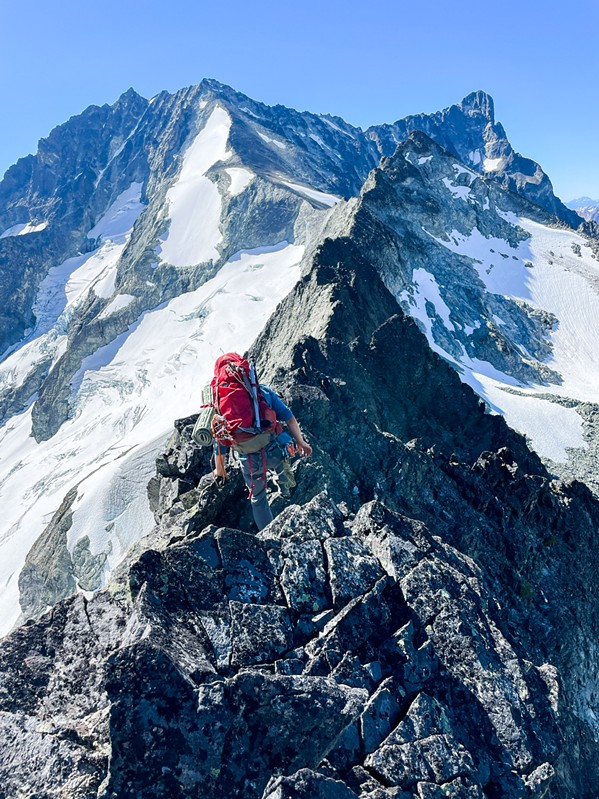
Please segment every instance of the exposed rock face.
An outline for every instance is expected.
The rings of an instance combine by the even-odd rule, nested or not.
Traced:
[[[483,91],[476,91],[467,96],[462,102],[434,114],[420,114],[407,117],[392,124],[370,128],[367,133],[376,143],[383,155],[392,156],[398,143],[407,139],[412,131],[422,131],[468,166],[483,174],[496,178],[502,187],[521,195],[575,228],[580,225],[581,218],[554,195],[551,182],[538,163],[517,153],[512,147],[501,124],[495,121],[494,100]]]
[[[20,340],[26,329],[34,327],[35,319],[32,310],[38,286],[52,264],[57,264],[78,251],[83,246],[86,233],[120,192],[127,188],[133,180],[144,180],[147,172],[129,165],[122,171],[114,171],[111,182],[106,181],[102,186],[95,186],[96,177],[107,167],[116,152],[132,133],[149,102],[130,89],[112,106],[92,107],[55,130],[39,143],[38,154],[21,159],[9,169],[0,184],[0,234],[17,224],[47,224],[44,229],[24,235],[0,238],[0,351]]]
[[[581,197],[566,203],[567,207],[575,211],[582,218],[588,221],[599,222],[599,200],[594,200],[588,197]]]
[[[556,714],[549,698],[555,682],[516,652],[501,632],[501,615],[476,564],[433,537],[424,525],[395,514],[376,501],[363,506],[350,524],[324,496],[302,507],[290,506],[258,537],[228,528],[209,528],[159,550],[147,550],[130,566],[127,577],[89,603],[80,597],[63,602],[51,616],[10,636],[0,648],[3,745],[0,768],[5,796],[67,794],[71,797],[217,797],[340,796],[425,796],[458,789],[456,795],[483,796],[483,789],[504,796],[523,796],[529,773],[541,770],[544,776],[533,795],[542,795],[552,779],[557,746]],[[24,656],[24,669],[17,675],[10,665]],[[47,759],[44,769],[31,768],[38,757]],[[344,598],[335,591],[341,580],[346,589]]]
[[[25,619],[34,618],[63,598],[76,591],[76,584],[73,576],[72,563],[67,546],[67,534],[72,522],[72,514],[71,507],[77,496],[77,489],[72,489],[46,529],[44,533],[29,552],[26,563],[19,576],[19,589],[23,614]]]
[[[0,644],[0,709],[6,744],[0,757],[0,771],[7,795],[127,797],[327,797],[352,798],[591,796],[597,780],[593,682],[596,669],[594,563],[599,507],[584,485],[552,482],[539,460],[501,418],[486,414],[477,397],[433,351],[350,239],[329,240],[255,346],[258,363],[289,400],[315,450],[313,458],[293,465],[298,479],[292,501],[261,534],[252,535],[238,471],[223,489],[199,486],[207,458],[189,443],[193,418],[181,420],[148,490],[158,526],[108,588],[89,602],[80,595],[62,602],[48,615],[17,630]],[[389,370],[389,353],[395,353],[403,368]]]
[[[365,259],[370,261],[405,312],[413,316],[432,348],[450,363],[495,411],[505,412],[509,423],[528,434],[531,428],[521,421],[538,415],[547,427],[571,429],[562,449],[531,435],[533,445],[556,476],[583,479],[598,492],[594,392],[582,393],[574,386],[596,367],[589,363],[575,380],[569,379],[571,349],[585,350],[585,335],[596,328],[592,312],[566,350],[561,343],[568,313],[549,287],[580,280],[581,295],[595,296],[596,267],[591,238],[572,236],[555,228],[546,212],[461,164],[422,133],[414,132],[367,180],[358,199],[335,210],[324,232],[335,239],[350,238]],[[565,409],[558,420],[554,412],[558,406]],[[583,318],[581,303],[577,302],[577,313]]]
[[[560,686],[561,732],[565,740],[585,739],[582,749],[595,750],[596,731],[589,698],[593,692],[590,662],[595,662],[592,557],[580,564],[578,553],[593,551],[599,509],[586,488],[580,484],[552,482],[537,458],[525,449],[523,439],[508,429],[500,418],[487,415],[468,388],[459,384],[457,376],[427,348],[415,325],[402,316],[372,267],[363,259],[350,238],[328,242],[317,255],[314,268],[285,302],[278,319],[272,319],[255,349],[262,371],[277,362],[282,368],[271,372],[272,381],[286,388],[316,450],[323,453],[316,463],[299,464],[297,495],[326,484],[335,498],[380,499],[406,516],[423,520],[431,530],[481,565],[494,583],[493,594],[506,612],[512,637],[528,650],[528,660],[557,668]],[[577,783],[571,794],[585,796],[583,761],[566,755],[555,760],[560,785]],[[302,335],[283,328],[278,320],[287,316],[301,320]],[[585,632],[578,634],[571,618],[581,613]],[[390,353],[400,368],[389,368]]]
[[[549,222],[548,216],[530,204],[500,190],[491,182],[466,169],[424,134],[416,132],[368,178],[356,206],[350,211],[342,207],[329,223],[326,231],[337,237],[349,235],[380,273],[386,285],[408,313],[416,303],[422,273],[433,276],[451,319],[443,320],[430,300],[425,309],[430,318],[433,342],[458,363],[464,355],[492,363],[497,370],[523,380],[554,381],[561,379],[544,362],[552,351],[547,335],[557,321],[548,313],[544,314],[522,302],[484,289],[478,271],[476,257],[450,251],[444,243],[460,237],[467,239],[475,230],[484,238],[509,251],[495,253],[499,271],[504,262],[515,259],[519,244],[528,238],[526,231],[508,222],[509,214],[526,215],[543,222]],[[456,204],[455,192],[463,192],[467,201]],[[523,358],[519,346],[526,350],[529,357]]]

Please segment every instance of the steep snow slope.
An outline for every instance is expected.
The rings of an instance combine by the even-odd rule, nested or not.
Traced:
[[[176,181],[167,193],[168,217],[170,224],[164,243],[156,250],[162,260],[175,266],[182,267],[205,261],[218,260],[219,255],[217,247],[222,240],[222,233],[219,228],[222,209],[221,197],[217,187],[205,174],[216,162],[228,160],[233,154],[226,149],[232,119],[223,108],[217,106],[202,130],[198,134],[184,155],[181,171]]]
[[[579,403],[594,403],[599,397],[599,266],[588,242],[573,232],[555,229],[526,218],[506,214],[508,223],[523,230],[529,235],[516,248],[502,238],[483,237],[477,229],[468,237],[450,233],[447,241],[436,239],[443,246],[472,260],[477,273],[489,293],[522,302],[533,308],[552,314],[556,320],[548,338],[552,353],[542,362],[556,375],[551,382],[522,382],[492,367],[490,363],[469,356],[464,348],[461,356],[454,358],[434,341],[430,318],[422,306],[428,301],[448,326],[452,324],[444,301],[426,289],[421,277],[414,275],[415,294],[408,304],[409,311],[424,324],[431,346],[462,368],[462,376],[496,411],[502,413],[510,425],[530,438],[531,444],[542,457],[559,462],[567,462],[568,448],[587,449],[588,445],[583,436],[583,420],[575,408],[564,400],[574,400]],[[525,348],[514,339],[524,359],[532,359]],[[497,325],[506,326],[504,320],[496,316]]]
[[[159,249],[159,259],[177,267],[210,260],[219,268],[202,285],[143,312],[125,330],[84,358],[69,380],[68,417],[54,436],[38,442],[31,436],[34,393],[25,409],[1,428],[0,499],[5,510],[0,538],[0,634],[6,633],[19,618],[19,601],[27,614],[36,611],[36,586],[18,578],[31,547],[43,534],[68,493],[69,520],[60,542],[47,539],[48,574],[58,569],[57,560],[66,558],[76,583],[85,590],[95,589],[136,540],[151,529],[153,520],[147,504],[146,485],[154,469],[154,460],[172,426],[173,419],[197,411],[200,388],[208,378],[215,357],[222,351],[245,350],[298,278],[305,245],[286,241],[234,253],[223,264],[215,247],[221,239],[221,189],[204,174],[218,161],[226,160],[230,117],[217,105],[184,154],[181,171],[167,193],[165,207],[170,223]],[[122,253],[131,239],[135,222],[143,218],[142,185],[133,181],[86,236],[99,245],[97,250],[70,258],[50,270],[40,286],[35,304],[36,325],[0,365],[0,387],[23,384],[42,364],[47,371],[55,367],[69,350],[69,323],[95,298],[106,299],[97,318],[103,321],[128,310],[136,298],[117,289]],[[236,177],[235,194],[240,194],[250,182]]]

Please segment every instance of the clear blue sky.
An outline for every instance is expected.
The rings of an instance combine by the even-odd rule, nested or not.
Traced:
[[[113,103],[130,85],[147,98],[166,88],[169,92],[211,76],[267,104],[279,103],[304,110],[337,114],[361,127],[447,107],[475,89],[484,89],[494,97],[497,115],[516,150],[540,162],[564,201],[583,194],[599,199],[599,101],[597,90],[599,71],[599,3],[595,0],[573,0],[551,4],[544,0],[504,0],[500,3],[436,0],[304,0],[292,3],[281,0],[229,0],[225,2],[198,0],[106,0],[99,2],[31,0],[25,4],[1,0],[0,91],[3,123],[0,127],[0,175],[19,157],[36,150],[37,141],[54,127],[91,104]]]

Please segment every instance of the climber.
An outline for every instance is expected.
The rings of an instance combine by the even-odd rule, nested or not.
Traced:
[[[290,409],[270,387],[258,383],[253,364],[235,353],[229,353],[218,358],[215,365],[215,375],[211,385],[213,402],[216,412],[213,423],[215,463],[214,478],[219,483],[226,479],[225,456],[230,446],[236,452],[240,461],[243,477],[249,491],[253,516],[258,530],[262,530],[273,518],[267,495],[267,470],[274,471],[282,494],[295,484],[287,460],[290,455],[310,456],[313,448],[304,439],[297,420]],[[286,424],[287,431],[283,430],[282,422]]]

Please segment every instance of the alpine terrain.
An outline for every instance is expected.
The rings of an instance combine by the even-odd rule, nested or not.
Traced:
[[[598,599],[594,562],[599,553],[599,229],[596,220],[561,203],[541,166],[513,151],[488,95],[479,91],[437,114],[415,116],[362,131],[335,117],[262,105],[211,79],[196,86],[146,100],[130,89],[113,106],[91,107],[41,140],[37,154],[17,161],[0,184],[0,369],[2,526],[0,530],[0,797],[242,797],[246,799],[435,799],[442,797],[592,797],[599,778]],[[217,355],[249,351],[262,381],[274,386],[296,414],[315,453],[291,464],[296,483],[288,498],[273,484],[274,521],[256,536],[238,468],[222,488],[199,482],[210,469],[210,453],[193,444],[190,433]]]
[[[569,208],[576,211],[579,216],[589,221],[599,222],[599,200],[594,200],[588,197],[583,197],[572,200],[566,204]]]

